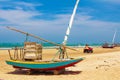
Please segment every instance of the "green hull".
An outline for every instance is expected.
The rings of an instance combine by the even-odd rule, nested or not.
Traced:
[[[77,63],[83,60],[85,58],[79,58],[80,59],[65,60],[67,61],[53,62],[50,61],[46,62],[45,61],[39,62],[35,62],[21,61],[7,60],[6,63],[13,66],[13,67],[18,68],[29,69],[33,69],[46,70],[53,70],[62,69],[68,67],[73,66]]]

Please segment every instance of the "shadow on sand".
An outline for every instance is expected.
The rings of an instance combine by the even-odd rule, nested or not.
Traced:
[[[29,75],[53,75],[53,71],[34,71],[30,74]],[[28,71],[29,70],[16,70],[12,72],[8,72],[7,74],[11,74],[20,75],[28,75]],[[61,75],[76,75],[82,73],[82,71],[63,71],[65,72],[58,74]]]

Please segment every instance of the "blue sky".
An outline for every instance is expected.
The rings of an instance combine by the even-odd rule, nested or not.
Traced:
[[[65,33],[69,23],[70,17],[72,13],[76,0],[0,0],[0,42],[23,42],[25,38],[25,35],[11,31],[5,28],[6,26],[10,26],[27,32],[32,33],[41,37],[57,43],[62,43],[65,35]],[[116,29],[117,31],[117,33],[115,41],[118,42],[120,42],[120,15],[119,17],[120,11],[120,0],[80,0],[74,20],[70,35],[68,39],[68,43],[95,43],[112,42],[112,38],[115,31]]]

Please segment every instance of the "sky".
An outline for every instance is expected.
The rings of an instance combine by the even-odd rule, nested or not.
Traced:
[[[23,42],[25,39],[25,35],[12,31],[7,29],[6,26],[8,26],[36,35],[51,41],[58,43],[62,43],[69,23],[70,18],[74,8],[76,1],[77,0],[0,0],[0,43],[5,42]],[[97,43],[112,42],[113,36],[115,32],[116,31],[117,31],[116,35],[115,42],[120,42],[120,15],[120,0],[80,0],[76,13],[73,23],[71,31],[67,43]]]

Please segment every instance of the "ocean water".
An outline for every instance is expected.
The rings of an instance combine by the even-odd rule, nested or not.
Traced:
[[[23,47],[24,45],[24,43],[0,43],[0,49],[5,49],[17,47]],[[74,47],[84,47],[86,45],[84,43],[80,43],[74,44],[75,43],[71,43],[67,44],[67,46]],[[53,48],[58,47],[54,45],[49,43],[42,43],[43,48]],[[101,46],[103,44],[98,43],[100,44],[96,43],[92,43],[94,44],[89,44],[89,46],[94,46],[92,47],[97,46]],[[39,44],[41,44],[40,42]]]

